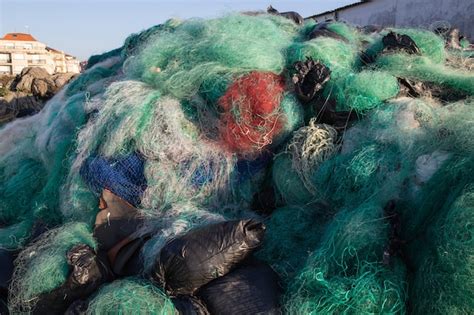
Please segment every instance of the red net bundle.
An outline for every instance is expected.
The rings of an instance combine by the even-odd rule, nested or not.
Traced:
[[[285,83],[283,77],[269,72],[253,72],[241,77],[231,84],[224,95],[219,99],[219,103],[223,110],[220,127],[222,138],[225,144],[231,151],[244,155],[252,155],[259,152],[262,148],[272,143],[273,138],[282,128],[284,124],[282,114],[280,108],[280,103],[283,97]]]

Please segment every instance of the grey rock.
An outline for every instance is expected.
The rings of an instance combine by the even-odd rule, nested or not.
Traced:
[[[35,96],[44,97],[47,95],[50,89],[49,85],[48,84],[45,80],[41,79],[34,79],[31,87],[31,91]]]
[[[24,69],[15,79],[13,83],[9,87],[11,90],[19,92],[20,91],[42,98],[50,98],[60,89],[72,79],[74,78],[76,74],[70,73],[58,74],[50,75],[45,69],[36,67],[30,67]]]
[[[58,89],[53,80],[49,78],[34,78],[31,87],[31,93],[35,96],[42,98],[48,97],[53,95],[56,91]]]
[[[71,81],[78,74],[70,73],[65,73],[50,75],[45,69],[37,67],[30,67],[22,70],[20,74],[15,77],[0,76],[0,82],[8,91],[4,97],[0,98],[0,125],[13,120],[18,117],[22,117],[32,115],[40,111],[44,107],[45,102],[61,89],[65,85]]]
[[[0,98],[0,125],[8,122],[20,117],[28,116],[36,113],[40,111],[44,106],[44,102],[34,96],[28,94],[24,92],[11,92],[4,98]]]
[[[30,76],[36,78],[48,78],[51,76],[50,75],[44,68],[38,67],[26,67],[28,68],[24,68],[20,74],[20,77]]]
[[[29,67],[23,69],[21,73],[17,76],[16,81],[16,86],[13,88],[17,91],[22,91],[28,93],[32,93],[32,87],[34,79],[46,79],[50,77],[49,73],[45,69],[37,67]]]
[[[51,76],[51,78],[58,89],[62,88],[65,85],[70,81],[75,78],[78,74],[72,73],[61,73],[59,74],[55,74]]]

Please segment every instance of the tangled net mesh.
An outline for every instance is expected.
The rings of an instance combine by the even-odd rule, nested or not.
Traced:
[[[170,299],[159,289],[151,282],[139,279],[129,278],[118,280],[110,284],[103,286],[91,300],[88,305],[87,314],[95,315],[96,314],[132,314],[137,312],[146,314],[175,315],[178,313]]]
[[[44,292],[48,292],[64,283],[69,273],[69,267],[66,257],[67,252],[74,246],[78,244],[86,244],[95,248],[96,242],[86,223],[70,223],[46,232],[36,241],[23,250],[15,260],[15,270],[12,278],[14,279],[9,288],[9,307],[12,312],[31,312],[36,304],[38,295]]]
[[[181,235],[194,227],[227,220],[251,217],[266,220],[267,237],[257,256],[272,265],[283,279],[282,309],[291,314],[320,313],[324,314],[423,313],[443,314],[474,313],[472,213],[473,132],[474,78],[472,71],[472,50],[465,41],[460,49],[451,47],[444,38],[427,30],[395,28],[369,31],[343,23],[318,23],[310,20],[299,26],[281,16],[233,14],[211,19],[172,20],[128,37],[122,47],[90,59],[88,69],[49,101],[39,114],[12,122],[0,128],[0,247],[20,251],[8,296],[11,312],[32,312],[39,295],[61,286],[69,272],[64,253],[79,243],[96,244],[90,232],[98,212],[97,203],[104,182],[131,204],[146,218],[135,234],[150,237],[139,253],[146,272],[151,271],[157,254],[169,238]],[[90,300],[88,313],[135,313],[139,307],[149,313],[175,314],[176,310],[159,289],[142,279],[126,278],[103,286]],[[300,104],[291,79],[295,62],[305,62],[309,57],[327,67],[331,76],[314,98]],[[412,54],[403,49],[386,49],[383,38],[391,32],[408,36],[417,47]],[[272,204],[257,214],[249,209],[264,187]],[[309,39],[315,27],[324,27],[326,35]],[[47,231],[37,240],[36,233],[43,225]]]
[[[336,153],[338,148],[337,141],[337,131],[331,126],[323,124],[317,124],[315,118],[311,118],[308,125],[299,129],[293,133],[293,137],[288,141],[287,150],[291,155],[292,159],[292,167],[300,177],[306,187],[310,192],[315,193],[317,188],[312,185],[311,176],[316,168],[325,161],[332,157]]]
[[[219,100],[219,104],[223,111],[220,128],[222,133],[223,140],[230,150],[234,152],[246,154],[258,153],[263,148],[271,143],[274,136],[282,129],[283,125],[280,104],[283,97],[284,87],[284,82],[283,78],[272,73],[265,73],[253,72],[240,78],[233,83]]]

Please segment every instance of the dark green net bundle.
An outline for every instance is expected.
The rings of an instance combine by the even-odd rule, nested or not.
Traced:
[[[374,32],[337,22],[296,24],[280,16],[264,14],[232,14],[212,19],[171,20],[128,37],[122,47],[90,59],[88,69],[50,100],[40,113],[8,123],[0,128],[0,249],[16,252],[15,268],[8,292],[10,312],[32,312],[40,296],[62,285],[71,271],[64,256],[77,244],[86,244],[95,251],[98,245],[93,233],[101,190],[107,188],[138,210],[143,220],[134,233],[145,239],[136,254],[143,267],[143,273],[102,284],[85,302],[86,314],[178,314],[170,297],[159,285],[146,279],[156,257],[170,238],[182,235],[192,229],[227,220],[253,218],[266,224],[265,240],[255,256],[271,265],[282,280],[281,313],[291,314],[474,314],[474,186],[471,176],[474,166],[474,74],[471,69],[472,47],[464,41],[461,48],[451,48],[439,34],[423,29],[384,29]]]
[[[103,286],[91,300],[88,305],[87,314],[136,314],[134,313],[169,315],[173,315],[178,314],[171,301],[164,293],[151,283],[142,280],[131,278],[118,280],[108,285]]]

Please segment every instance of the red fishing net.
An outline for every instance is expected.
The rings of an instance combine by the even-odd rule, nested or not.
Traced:
[[[252,72],[242,77],[241,77],[231,84],[224,95],[220,98],[219,103],[223,110],[220,127],[222,138],[225,144],[231,151],[244,155],[252,155],[259,152],[262,148],[272,143],[272,139],[283,127],[283,117],[280,108],[280,103],[283,97],[285,83],[283,77],[269,72]]]

